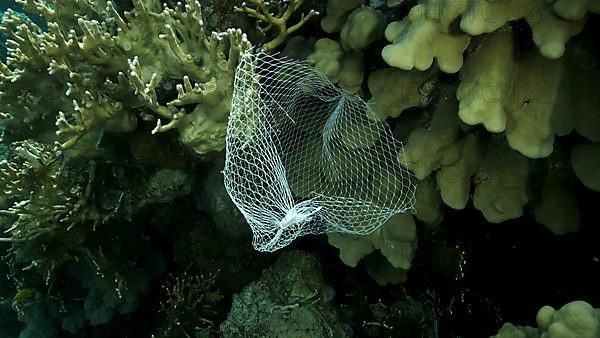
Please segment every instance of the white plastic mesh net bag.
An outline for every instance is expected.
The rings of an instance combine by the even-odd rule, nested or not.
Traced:
[[[404,156],[402,144],[394,138],[387,124],[378,120],[375,114],[360,97],[336,87],[320,72],[305,62],[260,53],[252,54],[248,52],[242,55],[235,77],[232,107],[228,123],[226,142],[225,186],[231,198],[252,228],[254,249],[261,251],[273,251],[286,246],[300,235],[339,232],[355,234],[370,234],[393,215],[413,208],[416,185],[410,172],[400,165]]]

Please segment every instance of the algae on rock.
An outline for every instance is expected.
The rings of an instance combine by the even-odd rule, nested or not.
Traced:
[[[348,325],[341,321],[335,308],[334,301],[335,293],[332,287],[327,285],[320,272],[320,265],[313,256],[299,251],[292,251],[283,254],[272,267],[266,269],[258,280],[250,284],[238,295],[234,296],[232,307],[227,319],[221,324],[221,334],[225,337],[297,337],[301,336],[318,337],[350,337],[352,333]]]

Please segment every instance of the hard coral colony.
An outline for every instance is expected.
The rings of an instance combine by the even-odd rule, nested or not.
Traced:
[[[600,63],[600,0],[247,0],[71,0],[18,0],[1,2],[0,119],[0,253],[0,337],[352,337],[596,337],[600,336],[599,293],[596,206],[600,189]],[[509,324],[531,321],[538,309],[535,327]]]

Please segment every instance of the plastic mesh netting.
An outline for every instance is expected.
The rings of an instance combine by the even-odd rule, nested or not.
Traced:
[[[260,251],[274,251],[287,245],[299,236],[329,232],[339,232],[355,234],[370,234],[393,215],[413,208],[416,185],[412,174],[400,164],[404,156],[402,144],[394,138],[387,124],[379,120],[366,103],[358,96],[336,87],[320,72],[305,62],[262,54],[244,53],[236,72],[231,112],[229,117],[226,142],[225,186],[230,196],[252,228],[254,248]]]

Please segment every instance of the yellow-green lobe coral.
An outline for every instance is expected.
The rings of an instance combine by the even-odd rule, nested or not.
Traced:
[[[456,162],[446,166],[441,167],[436,173],[435,178],[441,194],[441,197],[445,204],[454,209],[464,209],[469,201],[471,189],[471,183],[472,177],[479,167],[481,162],[482,152],[480,143],[473,134],[467,134],[461,141],[461,152],[460,157]]]
[[[588,48],[588,40],[581,38],[574,38],[565,55],[563,77],[559,89],[560,95],[558,95],[552,119],[553,126],[557,135],[562,136],[567,135],[573,131],[592,142],[600,142],[600,95],[597,95],[597,85],[600,81],[600,65],[594,52]]]
[[[529,201],[528,190],[528,183],[529,163],[527,159],[507,146],[500,140],[494,140],[486,145],[481,165],[475,174],[476,186],[473,195],[473,204],[476,209],[480,210],[488,222],[497,223],[521,217],[524,211],[524,207]]]
[[[506,114],[504,110],[509,95],[516,66],[515,64],[512,31],[507,29],[498,31],[490,35],[467,60],[460,74],[461,80],[456,92],[459,102],[459,116],[463,122],[472,125],[481,123],[488,130],[492,132],[501,132],[505,130],[506,124]]]
[[[503,29],[492,33],[470,57],[461,73],[461,81],[456,94],[460,102],[459,115],[463,122],[472,125],[481,123],[491,132],[506,132],[506,137],[510,146],[530,158],[547,157],[553,149],[556,120],[554,116],[556,103],[559,98],[559,90],[563,73],[563,62],[556,60],[550,60],[541,56],[535,49],[518,58],[514,53],[511,30]]]
[[[585,19],[573,20],[569,20],[559,17],[549,5],[545,6],[541,5],[538,9],[526,17],[526,21],[530,25],[532,32],[532,39],[537,46],[541,54],[546,58],[555,59],[562,57],[565,51],[565,45],[571,37],[581,32],[585,23]]]
[[[341,31],[344,23],[347,17],[352,10],[357,7],[365,3],[365,0],[330,0],[327,2],[326,13],[327,14],[321,21],[321,26],[324,31],[328,33],[333,33]]]
[[[576,4],[580,8],[569,14],[564,4],[556,4],[553,9],[553,1],[537,0],[530,1],[512,0],[499,2],[488,0],[474,2],[465,0],[454,1],[440,0],[420,0],[403,20],[389,23],[384,36],[392,43],[382,50],[382,58],[391,66],[407,70],[414,68],[421,70],[429,68],[435,59],[443,72],[454,73],[462,68],[463,54],[471,37],[496,31],[511,21],[525,19],[531,27],[533,40],[542,55],[547,58],[558,59],[564,54],[566,44],[569,39],[580,32],[586,19],[581,13],[583,9],[593,11],[597,10],[594,5],[587,8],[587,4]],[[459,28],[451,24],[456,20],[460,20]],[[561,11],[566,15],[560,16]]]
[[[440,193],[433,179],[425,179],[418,184],[415,196],[415,204],[414,206],[415,212],[414,216],[419,220],[429,225],[438,225],[443,219],[443,214],[441,208],[441,202]]]
[[[600,333],[600,310],[594,308],[587,302],[581,300],[577,300],[566,304],[557,310],[553,306],[545,305],[539,309],[536,316],[537,328],[529,326],[517,326],[510,323],[505,323],[496,335],[491,338],[533,338],[537,337],[546,338],[565,338],[569,337],[590,338],[597,337]]]
[[[574,301],[565,305],[557,310],[552,307],[547,305],[541,308],[538,312],[536,318],[538,325],[538,329],[543,332],[542,337],[554,338],[571,337],[594,337],[600,335],[600,320],[599,311],[593,308],[589,303],[582,301]]]
[[[500,28],[510,21],[525,19],[531,27],[534,42],[545,57],[553,59],[559,58],[564,53],[565,45],[570,37],[580,32],[584,22],[580,18],[576,20],[568,20],[558,17],[552,9],[552,1],[538,0],[529,1],[513,0],[499,2],[488,0],[477,2],[469,2],[462,0],[461,3],[465,3],[464,11],[461,16],[460,27],[463,32],[473,36],[492,32]]]
[[[385,62],[391,66],[406,70],[416,69],[425,70],[431,67],[435,58],[440,69],[445,72],[452,73],[459,71],[463,63],[462,53],[466,48],[470,39],[466,34],[450,34],[446,25],[427,16],[427,6],[421,4],[412,8],[408,16],[401,21],[390,23],[385,30],[385,38],[392,43],[382,49],[382,56]]]
[[[460,0],[464,9],[461,16],[460,26],[461,30],[471,35],[478,35],[492,32],[503,26],[508,22],[521,18],[532,13],[537,9],[540,2],[536,0],[532,1],[512,0],[499,2],[491,0],[486,0],[475,3],[464,0]]]
[[[308,55],[307,60],[315,61],[315,67],[323,73],[333,82],[337,82],[339,73],[341,69],[341,63],[340,61],[344,53],[338,41],[326,38],[321,38],[315,42],[313,54]]]
[[[579,143],[573,147],[571,155],[571,161],[575,174],[584,185],[590,189],[597,191],[600,191],[600,175],[598,169],[598,163],[600,163],[600,144],[596,143]]]
[[[332,82],[337,84],[341,87],[351,92],[356,92],[360,88],[364,75],[364,67],[361,56],[357,52],[349,51],[344,51],[339,42],[328,38],[322,38],[315,41],[314,50],[311,54],[307,56],[307,60],[315,61],[315,67],[325,74]]]
[[[369,235],[364,236],[339,233],[328,233],[328,237],[329,243],[340,250],[340,259],[348,266],[355,267],[362,258],[378,249],[381,253],[394,268],[408,270],[411,266],[417,243],[417,238],[416,225],[411,215],[407,214],[397,214],[389,219],[385,224]]]
[[[578,20],[583,19],[587,12],[596,13],[596,14],[600,13],[600,2],[596,0],[557,0],[553,5],[554,11],[560,16],[565,19],[572,20]]]
[[[581,218],[580,212],[575,192],[573,188],[575,179],[567,157],[562,149],[556,149],[552,155],[545,160],[546,164],[545,168],[546,172],[543,178],[541,189],[534,191],[533,194],[538,194],[532,198],[531,211],[538,222],[554,233],[559,235],[571,232],[575,232],[579,230]]]
[[[529,158],[547,157],[553,149],[555,131],[553,127],[552,118],[555,103],[560,93],[558,92],[562,71],[561,62],[557,60],[551,60],[543,57],[535,50],[526,54],[519,63],[519,70],[514,80],[511,94],[507,106],[507,117],[506,138],[510,146]]]
[[[410,134],[405,149],[405,159],[400,159],[415,175],[418,179],[422,180],[434,171],[444,166],[450,165],[458,161],[461,155],[462,145],[461,141],[462,133],[459,120],[457,114],[457,101],[452,97],[445,97],[438,103],[436,108],[432,113],[430,121],[424,125],[417,128]]]
[[[372,71],[369,75],[367,85],[372,96],[368,102],[380,119],[384,120],[389,117],[396,118],[406,109],[412,107],[422,107],[429,103],[422,95],[422,90],[426,83],[431,80],[434,75],[434,70],[424,71],[413,70],[407,71],[391,68]]]
[[[340,38],[341,45],[347,50],[361,50],[365,48],[375,41],[382,37],[384,29],[384,18],[382,12],[367,6],[363,6],[354,10],[350,13],[341,29]]]

